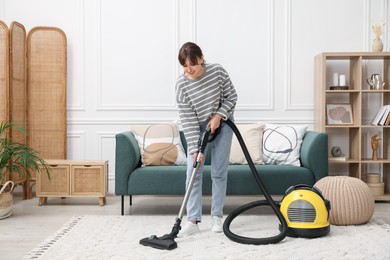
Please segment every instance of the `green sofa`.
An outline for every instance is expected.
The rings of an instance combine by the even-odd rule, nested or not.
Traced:
[[[124,196],[130,196],[130,205],[132,205],[132,195],[185,195],[186,166],[151,166],[141,167],[141,160],[139,148],[136,140],[131,131],[116,134],[115,188],[115,194],[121,196],[121,214],[124,215]],[[296,166],[278,165],[256,165],[256,168],[262,179],[269,193],[275,195],[283,195],[290,186],[298,184],[307,184],[312,186],[320,179],[328,175],[328,147],[327,142],[328,138],[326,134],[312,131],[307,131],[303,139],[300,152],[301,167]],[[230,165],[228,175],[227,195],[260,195],[261,192],[254,178],[248,165]],[[203,184],[203,195],[211,195],[210,158],[210,151],[205,161]],[[180,132],[183,145],[186,149],[186,142],[183,133]]]

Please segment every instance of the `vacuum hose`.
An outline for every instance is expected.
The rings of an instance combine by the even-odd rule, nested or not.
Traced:
[[[241,206],[229,214],[224,222],[223,226],[223,230],[226,236],[233,241],[244,244],[252,244],[256,245],[278,243],[286,237],[288,228],[287,223],[284,217],[280,211],[279,207],[269,194],[262,181],[256,169],[249,153],[241,135],[238,129],[234,123],[230,120],[223,121],[231,128],[238,140],[252,173],[266,200],[261,200],[252,202]],[[280,233],[272,237],[260,238],[253,238],[240,236],[233,233],[230,229],[230,225],[233,220],[239,215],[245,212],[250,209],[265,205],[269,205],[272,209],[278,218],[280,222]]]

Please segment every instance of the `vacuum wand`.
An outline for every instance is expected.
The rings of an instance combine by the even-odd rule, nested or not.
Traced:
[[[208,126],[199,140],[198,145],[198,152],[197,157],[193,165],[193,169],[184,197],[180,210],[175,223],[172,229],[171,233],[158,237],[155,235],[141,239],[139,243],[145,246],[149,246],[158,249],[164,249],[171,250],[177,248],[177,244],[174,240],[179,232],[181,228],[181,221],[183,217],[186,206],[189,199],[196,176],[198,170],[201,163],[201,159],[203,156],[208,142],[210,142],[214,140],[217,134],[217,133],[211,135],[211,128]],[[208,138],[211,136],[211,139]]]
[[[200,164],[200,159],[203,154],[199,152],[196,161],[194,162],[194,166],[189,183],[181,207],[178,215],[178,219],[182,219],[183,215],[184,215],[184,211],[189,199],[196,176],[196,173]]]
[[[188,183],[186,192],[178,215],[178,219],[182,219],[183,215],[184,215],[184,211],[190,196],[192,189],[193,185],[195,181],[197,171],[200,165],[201,159],[204,154],[205,150],[206,147],[209,140],[210,132],[210,127],[207,127],[203,134],[203,135],[199,140],[198,145],[199,149],[196,160],[195,161],[193,165],[193,169],[189,183]]]

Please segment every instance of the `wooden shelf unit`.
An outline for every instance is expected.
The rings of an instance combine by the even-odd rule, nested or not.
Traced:
[[[375,196],[376,200],[390,201],[390,126],[370,125],[379,109],[384,105],[390,105],[390,52],[375,53],[371,52],[331,52],[319,54],[315,56],[314,125],[314,130],[327,133],[329,138],[328,148],[329,152],[329,175],[346,175],[358,178],[366,182],[368,173],[379,173],[385,185],[385,194],[381,196]],[[328,124],[326,104],[351,104],[353,119],[352,124]],[[331,90],[334,73],[346,75],[347,90]],[[380,74],[385,84],[384,88],[379,90],[371,89],[366,80],[373,74]],[[379,143],[379,160],[372,160],[371,136],[378,133],[381,139]],[[342,154],[347,160],[332,160],[331,150],[332,146],[340,146]]]
[[[108,189],[108,161],[86,161],[64,160],[46,160],[51,172],[49,180],[47,173],[37,174],[36,194],[39,199],[39,206],[46,204],[48,197],[98,197],[100,206],[104,205],[106,201],[106,196]]]

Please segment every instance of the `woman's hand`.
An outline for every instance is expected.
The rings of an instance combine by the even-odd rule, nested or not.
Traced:
[[[196,152],[192,154],[193,158],[193,162],[195,163],[197,159],[198,153],[199,152]],[[203,163],[204,159],[203,153],[200,157],[200,163]]]
[[[215,114],[212,119],[208,122],[207,126],[210,126],[211,132],[211,134],[214,134],[215,130],[219,128],[221,123],[222,116],[218,114]]]

